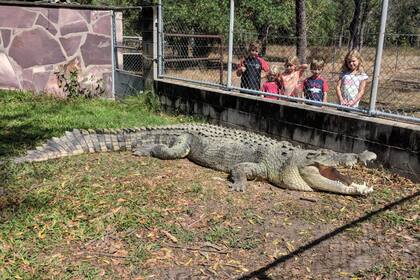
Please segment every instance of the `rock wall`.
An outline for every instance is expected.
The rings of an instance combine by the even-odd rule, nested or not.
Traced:
[[[2,6],[0,10],[0,88],[7,89],[18,89],[51,93],[57,95],[65,95],[59,86],[57,73],[70,66],[78,68],[80,83],[87,88],[95,88],[99,82],[108,97],[112,97],[111,82],[111,50],[111,11],[80,10],[61,8],[43,8]],[[117,19],[117,41],[122,41],[122,19],[120,15]]]

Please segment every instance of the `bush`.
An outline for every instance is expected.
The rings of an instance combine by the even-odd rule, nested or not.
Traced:
[[[63,70],[57,73],[58,84],[59,86],[67,96],[69,98],[73,98],[80,97],[89,98],[98,97],[103,95],[105,91],[103,85],[103,79],[96,79],[93,75],[82,83],[80,79],[78,70],[75,68],[69,71]]]

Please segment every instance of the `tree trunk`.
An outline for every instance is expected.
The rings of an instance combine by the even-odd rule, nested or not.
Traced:
[[[296,16],[296,34],[297,38],[296,47],[297,48],[296,53],[301,63],[306,63],[306,60],[305,51],[307,47],[306,21],[306,19],[305,0],[296,0],[295,2]]]
[[[362,1],[364,0],[354,0],[355,7],[354,10],[353,18],[350,24],[349,30],[350,32],[349,49],[359,49],[360,45],[359,46],[360,33],[359,35],[361,19]]]
[[[364,40],[364,33],[366,28],[367,22],[368,17],[371,9],[370,2],[370,0],[365,0],[364,3],[363,12],[361,18],[360,26],[359,31],[359,35],[358,44],[360,50],[363,46]]]
[[[266,55],[268,39],[268,32],[270,28],[270,25],[263,25],[258,32],[258,39],[261,43],[260,55],[263,56],[265,56]]]
[[[343,44],[343,40],[345,36],[346,25],[348,24],[347,20],[347,15],[349,7],[347,0],[342,0],[337,4],[341,6],[340,12],[338,15],[338,24],[339,28],[338,32],[339,34],[338,43],[338,47],[341,48]]]
[[[342,46],[342,42],[344,35],[344,25],[341,25],[339,37],[338,46],[340,49]]]

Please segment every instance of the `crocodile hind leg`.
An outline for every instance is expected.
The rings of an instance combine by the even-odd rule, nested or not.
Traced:
[[[186,157],[190,153],[190,148],[191,136],[188,134],[184,134],[177,137],[174,144],[170,146],[163,144],[156,144],[144,145],[135,149],[133,152],[134,155],[141,156],[152,156],[161,159],[168,159],[166,160],[174,159],[178,159]]]
[[[230,184],[230,188],[235,191],[245,191],[246,189],[247,180],[253,180],[257,178],[267,178],[265,165],[256,163],[248,162],[244,163],[239,163],[233,167],[230,174],[231,176],[232,183]]]

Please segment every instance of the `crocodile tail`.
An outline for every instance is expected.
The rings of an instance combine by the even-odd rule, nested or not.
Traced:
[[[116,130],[108,129],[84,130],[75,129],[72,131],[66,131],[64,135],[60,138],[54,137],[41,146],[39,146],[32,150],[29,150],[25,156],[15,158],[14,163],[33,162],[42,161],[86,153],[105,152],[109,151],[132,150],[136,143],[135,133],[144,129],[132,128],[129,129],[122,129]]]

